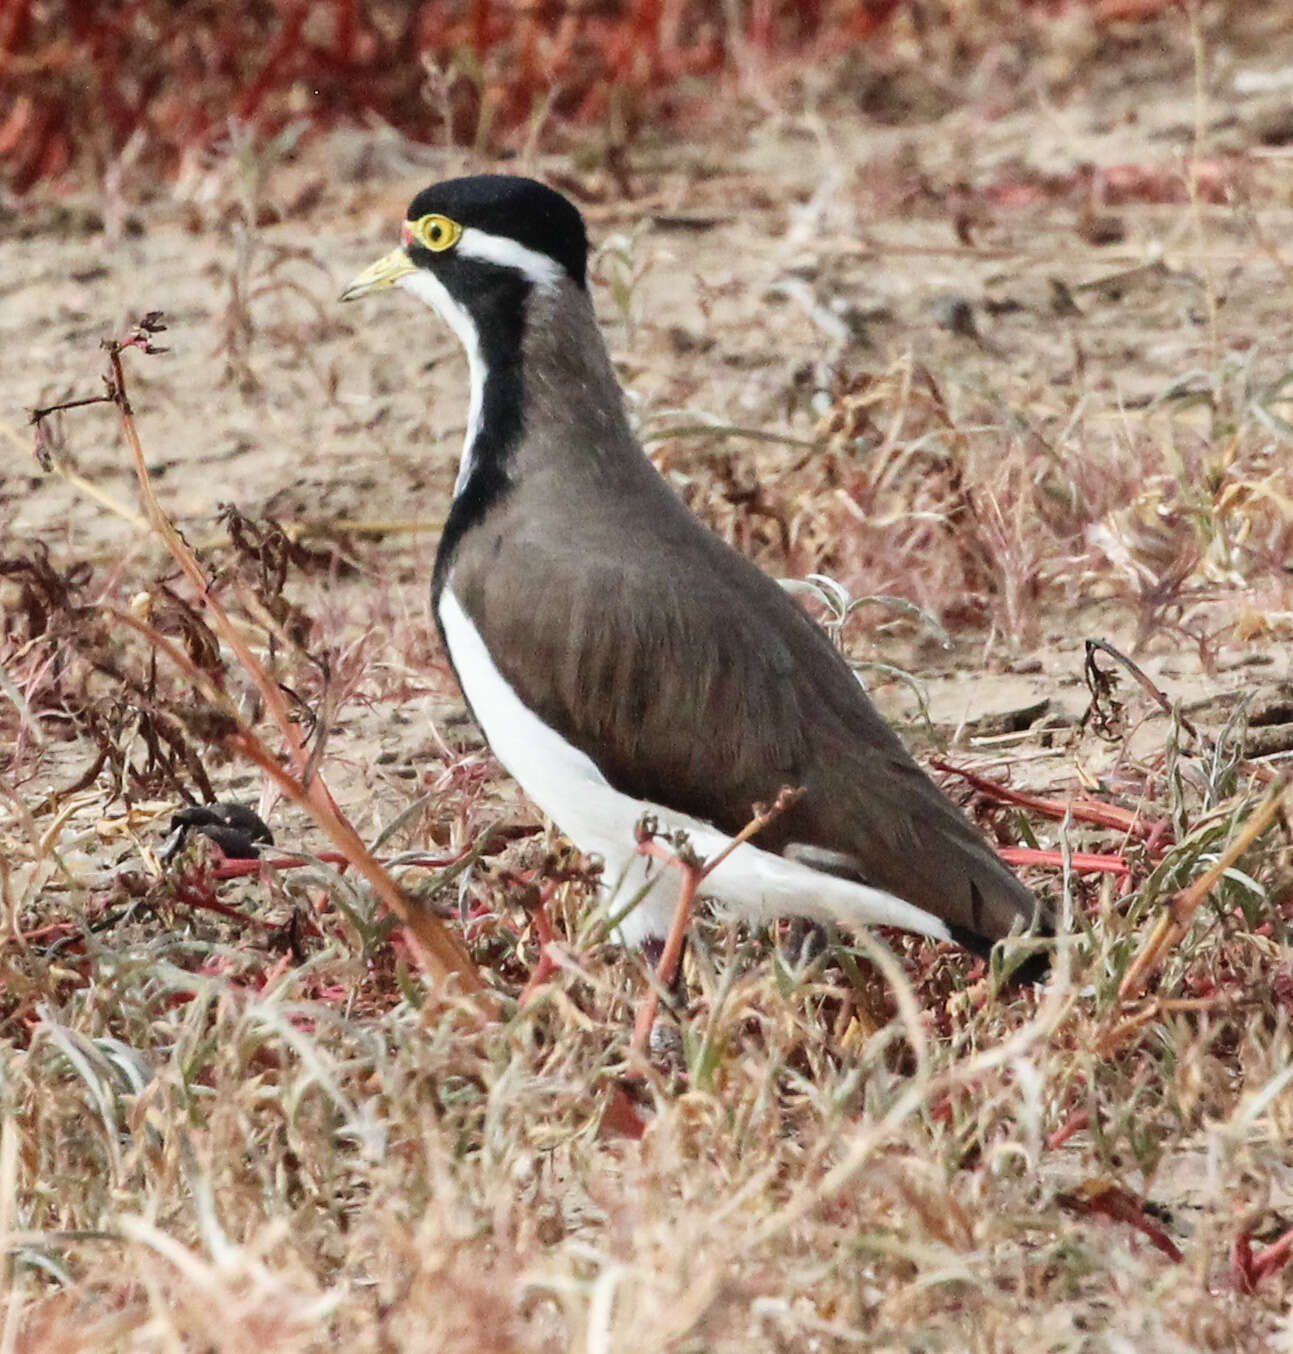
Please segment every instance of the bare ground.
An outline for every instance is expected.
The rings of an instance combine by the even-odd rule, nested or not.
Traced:
[[[1143,1038],[1101,1044],[1120,1019],[1115,989],[1155,909],[1217,854],[1288,750],[1293,521],[1289,146],[1278,117],[1293,88],[1293,34],[1271,16],[1258,31],[1208,34],[1201,66],[1181,25],[1111,41],[1083,29],[1031,58],[1004,48],[958,78],[895,57],[887,81],[836,66],[791,84],[769,80],[679,137],[638,145],[630,199],[566,157],[523,165],[581,191],[597,245],[596,297],[639,427],[660,469],[712,524],[776,574],[830,576],[849,598],[901,596],[922,610],[863,604],[841,630],[852,656],[908,672],[866,671],[877,700],[921,748],[1050,798],[1089,795],[1173,824],[1178,853],[1155,857],[1122,832],[996,813],[1001,840],[1123,855],[1131,882],[1072,884],[1079,940],[1049,995],[974,999],[965,957],[892,937],[926,1017],[913,1028],[872,980],[789,973],[763,941],[712,930],[698,951],[679,1067],[650,1078],[642,1142],[598,1132],[630,1023],[636,964],[579,933],[579,888],[557,893],[566,966],[541,1002],[484,1031],[439,1009],[427,1016],[376,923],[325,920],[342,886],[325,870],[217,890],[246,926],[160,898],[155,850],[191,773],[159,772],[128,709],[100,722],[125,758],[70,794],[97,747],[72,705],[110,706],[113,676],[64,635],[49,648],[11,570],[1,661],[32,712],[5,698],[0,834],[7,927],[0,1082],[0,1224],[10,1233],[11,1348],[705,1349],[1150,1350],[1284,1348],[1286,1279],[1277,1265],[1247,1294],[1243,1258],[1290,1227],[1287,849],[1269,840],[1169,968]],[[73,410],[48,423],[55,472],[37,466],[24,410],[99,389],[100,340],[161,309],[169,353],[127,356],[132,399],[159,496],[233,598],[256,591],[217,508],[275,520],[314,554],[294,560],[284,594],[309,620],[300,652],[280,643],[280,676],[307,705],[330,708],[325,774],[366,839],[412,809],[388,845],[450,855],[501,822],[515,839],[460,878],[407,874],[435,903],[469,909],[478,960],[510,999],[534,966],[534,940],[505,869],[542,865],[541,823],[479,745],[430,629],[426,585],[462,435],[466,368],[450,336],[406,297],[341,309],[340,285],[391,243],[406,201],[423,182],[482,164],[342,132],[285,160],[267,150],[219,160],[144,203],[87,198],[27,204],[2,238],[0,555],[10,562],[40,547],[61,573],[86,564],[79,603],[153,595],[175,571],[145,528],[112,408]],[[200,752],[217,795],[263,805],[280,844],[317,852],[326,843],[249,768],[209,747]],[[1111,726],[1087,720],[1086,638],[1136,653],[1176,715],[1121,674]],[[1051,867],[1028,878],[1058,897],[1063,876]]]

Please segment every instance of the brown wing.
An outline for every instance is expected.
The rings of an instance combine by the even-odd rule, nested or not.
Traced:
[[[860,879],[894,893],[972,937],[993,940],[1032,920],[1036,903],[958,809],[927,779],[873,707],[828,638],[777,584],[702,528],[661,483],[664,494],[633,520],[602,512],[558,542],[527,532],[521,514],[501,510],[453,562],[453,589],[520,698],[547,724],[590,757],[612,786],[634,797],[681,810],[733,834],[748,822],[755,803],[769,803],[783,786],[802,786],[805,794],[758,839],[771,851],[806,846],[831,855]]]

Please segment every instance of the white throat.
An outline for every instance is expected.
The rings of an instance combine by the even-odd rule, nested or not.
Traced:
[[[431,307],[450,327],[464,348],[468,362],[470,389],[466,431],[454,491],[455,499],[460,495],[470,478],[475,465],[475,444],[480,428],[487,371],[481,351],[478,330],[472,317],[435,275],[423,267],[398,279],[398,285]],[[456,247],[458,253],[519,272],[536,288],[549,289],[557,286],[564,273],[563,267],[554,260],[511,239],[468,227],[463,233]]]
[[[474,448],[479,430],[483,404],[486,370],[481,352],[477,328],[469,312],[455,300],[446,287],[431,273],[424,268],[400,278],[398,285],[428,305],[442,318],[455,334],[465,351],[469,369],[469,399],[466,429],[454,491],[455,498],[462,492],[474,467]]]

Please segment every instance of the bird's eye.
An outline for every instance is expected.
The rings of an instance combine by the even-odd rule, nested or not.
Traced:
[[[435,213],[423,217],[412,225],[411,232],[415,240],[429,250],[441,253],[456,244],[462,233],[462,227],[450,218]]]

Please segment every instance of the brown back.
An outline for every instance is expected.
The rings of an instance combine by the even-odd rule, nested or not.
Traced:
[[[954,805],[929,781],[876,711],[831,641],[781,587],[701,525],[655,472],[627,428],[620,390],[582,292],[565,285],[554,294],[535,293],[527,334],[526,371],[549,374],[527,390],[525,435],[512,470],[513,487],[459,543],[448,567],[451,586],[518,695],[543,721],[592,758],[612,786],[637,798],[684,811],[734,834],[785,785],[802,786],[805,794],[761,835],[760,844],[777,852],[801,843],[845,856],[857,877],[900,896],[963,931],[990,941],[1033,921],[1037,903]]]

